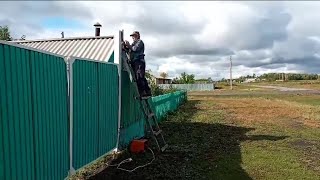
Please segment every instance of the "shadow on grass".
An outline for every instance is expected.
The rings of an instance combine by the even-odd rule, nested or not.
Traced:
[[[199,109],[196,106],[200,101],[189,101],[179,109],[174,115],[169,116],[169,120],[161,123],[161,126],[165,133],[165,137],[170,147],[163,153],[157,154],[154,162],[150,165],[143,168],[139,169],[132,173],[119,170],[114,167],[110,167],[91,179],[181,179],[252,179],[241,166],[242,160],[240,143],[243,141],[251,141],[270,140],[275,141],[284,139],[287,137],[280,137],[264,135],[247,136],[246,133],[255,129],[245,127],[231,126],[212,122],[208,123],[192,122],[192,118]],[[113,163],[118,163],[129,157],[133,158],[134,162],[127,163],[121,166],[128,169],[132,169],[139,165],[143,165],[152,159],[150,152],[144,155],[135,155],[125,154]]]

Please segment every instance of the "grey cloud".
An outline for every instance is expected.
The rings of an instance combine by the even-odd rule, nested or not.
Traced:
[[[42,20],[48,17],[60,17],[78,20],[81,22],[92,17],[91,12],[83,10],[86,8],[84,6],[71,2],[49,1],[42,2],[40,1],[16,1],[10,2],[1,2],[0,11],[0,25],[7,25],[10,27],[13,38],[19,38],[23,35],[33,37],[41,35],[45,29],[41,24]]]
[[[187,35],[178,35],[180,34],[172,36],[168,36],[165,38],[159,37],[158,43],[154,44],[150,44],[150,50],[153,55],[159,57],[167,57],[181,55],[204,55],[219,56],[232,55],[235,53],[231,50],[226,48],[221,47],[221,48],[207,46],[205,42],[199,42],[194,39],[194,38]]]
[[[319,73],[320,59],[320,58],[313,56],[305,56],[307,57],[300,58],[288,59],[284,59],[284,60],[286,63],[288,65],[293,69],[300,71],[298,72],[309,73]]]
[[[287,13],[277,11],[277,12],[271,10],[265,14],[264,17],[259,17],[258,13],[255,15],[258,17],[252,17],[252,19],[239,20],[235,19],[230,20],[230,27],[232,27],[228,32],[225,37],[223,37],[226,44],[229,44],[236,49],[239,50],[247,49],[248,50],[253,50],[265,48],[272,48],[274,41],[282,41],[286,40],[287,36],[287,31],[286,29],[291,20],[291,15]]]
[[[319,72],[320,60],[314,54],[320,52],[320,43],[307,37],[310,36],[320,37],[320,33],[309,31],[313,26],[303,26],[303,19],[295,16],[292,11],[287,11],[287,4],[280,2],[243,2],[253,13],[251,17],[241,18],[241,14],[234,14],[227,24],[226,32],[219,36],[219,42],[213,46],[207,44],[208,39],[201,41],[194,37],[202,32],[207,24],[208,18],[190,22],[178,8],[182,2],[118,2],[112,5],[102,4],[104,12],[96,12],[94,6],[86,5],[76,2],[66,2],[56,1],[38,2],[22,1],[20,2],[2,2],[0,8],[0,25],[9,25],[13,35],[18,38],[22,35],[45,38],[41,34],[47,29],[39,23],[46,17],[62,17],[77,20],[82,23],[86,24],[100,18],[103,25],[103,31],[111,27],[117,29],[123,24],[129,24],[142,33],[142,38],[149,37],[156,39],[156,43],[145,41],[147,64],[154,68],[159,68],[165,59],[174,56],[200,67],[210,67],[213,72],[203,72],[197,69],[196,75],[203,76],[207,73],[213,78],[217,76],[221,77],[228,73],[229,62],[228,57],[232,55],[235,68],[256,68],[277,70],[282,67],[286,67],[308,72]],[[300,31],[288,31],[288,27],[293,21]],[[176,66],[174,71],[168,73],[177,74],[188,70]],[[100,2],[94,2],[98,7]],[[90,23],[87,28],[93,28]],[[306,22],[313,22],[309,18]],[[245,71],[241,72],[246,75]]]
[[[15,1],[11,2],[9,1],[5,1],[1,3],[0,10],[1,14],[5,14],[6,18],[14,18],[15,20],[24,19],[24,20],[28,19],[28,21],[32,21],[35,19],[29,19],[29,18],[33,18],[37,19],[50,16],[54,16],[74,18],[88,18],[92,17],[91,12],[85,10],[86,7],[78,3],[69,2],[51,1],[18,1],[20,2]]]
[[[203,20],[196,22],[188,22],[186,18],[185,18],[180,10],[176,7],[172,5],[166,5],[163,3],[155,2],[150,3],[145,3],[143,7],[143,13],[141,16],[130,19],[130,22],[134,22],[136,27],[143,30],[143,32],[156,35],[172,34],[176,35],[187,34],[189,35],[199,33],[203,29],[206,24],[207,23]],[[173,9],[177,9],[174,12]]]
[[[320,51],[320,43],[318,42],[303,36],[291,36],[287,41],[283,42],[276,43],[272,50],[275,56],[279,56],[291,59],[295,58],[299,58],[312,55]]]
[[[182,55],[190,55],[191,58],[191,56],[195,59],[200,59],[207,61],[208,58],[206,58],[202,59],[202,57],[203,55],[208,56],[213,56],[211,57],[218,56],[232,55],[234,54],[233,51],[226,49],[222,49],[218,48],[214,49],[205,48],[193,47],[195,48],[189,47],[185,47],[182,45],[178,47],[154,50],[153,53],[155,56],[162,57],[166,57]]]
[[[286,67],[286,64],[268,64],[260,66],[265,69],[277,69],[282,67]]]
[[[299,58],[288,59],[281,57],[277,57],[271,58],[271,59],[270,63],[265,63],[257,64],[255,67],[261,67],[267,69],[277,69],[281,67],[291,66],[295,66],[296,69],[302,69],[304,72],[315,73],[319,71],[318,68],[320,65],[320,60],[318,57],[312,56],[305,56],[307,57]],[[252,64],[251,68],[252,67],[254,67]]]

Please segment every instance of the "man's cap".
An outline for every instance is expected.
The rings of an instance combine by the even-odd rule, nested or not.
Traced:
[[[140,33],[138,31],[134,31],[130,36],[136,35],[140,36]]]

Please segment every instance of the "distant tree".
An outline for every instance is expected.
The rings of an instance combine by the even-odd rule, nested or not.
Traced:
[[[176,76],[174,79],[173,77],[172,84],[179,84],[179,80]]]
[[[9,27],[7,26],[0,26],[0,40],[10,41],[12,39],[10,34]]]
[[[187,74],[186,72],[182,72],[184,73],[181,73],[180,77],[177,77],[173,79],[172,83],[175,84],[194,84],[196,80],[195,79],[195,75],[193,74]]]
[[[164,72],[161,72],[160,74],[160,78],[161,77],[165,79],[168,77],[168,73]]]
[[[149,70],[146,70],[145,75],[146,79],[150,82],[148,83],[152,83],[154,78],[153,74],[152,76],[152,72],[149,68]]]
[[[211,77],[207,78],[195,79],[195,83],[213,83],[213,81]]]
[[[258,77],[261,79],[266,79],[267,81],[271,81],[282,80],[282,76],[283,76],[285,80],[315,80],[319,77],[318,76],[317,74],[307,74],[289,73],[266,73],[268,74],[263,74],[260,76]]]
[[[194,84],[195,80],[194,78],[195,78],[194,74],[188,74],[184,72],[182,72],[180,77],[179,80],[181,84]]]

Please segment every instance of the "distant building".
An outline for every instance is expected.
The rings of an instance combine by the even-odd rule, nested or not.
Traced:
[[[246,78],[246,80],[242,83],[248,83],[257,81],[256,80],[256,78]]]
[[[172,79],[166,78],[157,77],[156,80],[156,84],[171,84],[172,83]]]

